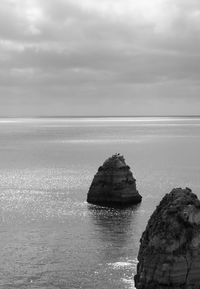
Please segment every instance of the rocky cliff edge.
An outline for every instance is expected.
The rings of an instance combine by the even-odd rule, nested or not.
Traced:
[[[200,289],[200,202],[195,194],[188,188],[184,189],[176,188],[164,197],[152,215],[144,232],[140,241],[141,242],[138,257],[137,275],[135,277],[135,285],[137,289],[164,289],[168,288],[175,289]]]

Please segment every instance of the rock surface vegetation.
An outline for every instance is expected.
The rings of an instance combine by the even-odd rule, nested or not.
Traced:
[[[185,189],[177,188],[174,189],[162,199],[150,219],[140,241],[140,247],[138,257],[137,273],[135,276],[135,285],[137,289],[200,289],[200,202],[196,195],[188,188]]]

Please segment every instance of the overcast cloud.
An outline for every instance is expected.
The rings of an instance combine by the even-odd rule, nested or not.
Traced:
[[[0,115],[26,116],[45,115],[116,115],[161,114],[200,114],[200,0],[47,0],[1,0],[0,13]]]

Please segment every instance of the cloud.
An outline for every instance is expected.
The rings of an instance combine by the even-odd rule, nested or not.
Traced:
[[[179,97],[179,86],[187,85],[193,90],[193,98],[198,97],[199,93],[200,56],[199,52],[200,46],[200,2],[196,0],[102,0],[47,0],[2,0],[0,14],[0,91],[10,91],[10,95],[16,96],[11,87],[15,87],[19,94],[38,95],[38,87],[55,89],[60,95],[69,100],[66,95],[73,89],[73,94],[82,97],[83,90],[88,92],[88,96],[92,92],[95,99],[99,97],[101,90],[111,100],[115,98],[118,91],[127,86],[130,93],[135,92],[138,86],[142,85],[139,93],[132,96],[133,102],[137,99],[146,97],[146,90],[145,85],[153,87],[165,96],[168,87],[174,86],[174,97]],[[92,100],[84,93],[85,102]]]

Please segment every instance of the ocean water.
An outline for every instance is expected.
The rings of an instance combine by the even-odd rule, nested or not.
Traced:
[[[139,240],[151,214],[163,196],[175,187],[190,187],[200,198],[200,118],[131,118],[35,119],[0,119],[0,278],[0,288],[41,289],[117,289],[124,289],[135,288],[133,279],[136,269]],[[123,154],[137,181],[137,187],[143,198],[142,204],[123,210],[106,208],[90,205],[86,203],[87,192],[94,175],[105,159],[115,153]]]

